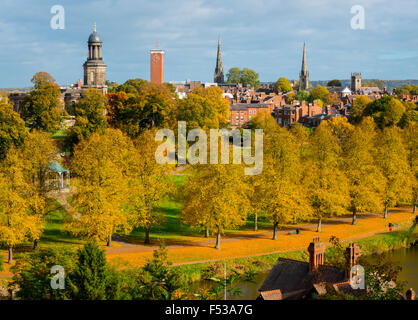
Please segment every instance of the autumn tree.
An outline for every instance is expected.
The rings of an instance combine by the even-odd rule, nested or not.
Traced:
[[[105,113],[105,97],[99,90],[91,88],[83,91],[82,98],[76,103],[74,111],[75,117],[75,124],[67,131],[67,142],[70,147],[71,148],[81,140],[89,137],[93,132],[103,133],[107,125]]]
[[[49,166],[50,162],[56,158],[58,150],[55,143],[48,133],[46,132],[34,130],[30,133],[19,151],[20,151],[32,184],[37,188],[39,195],[45,196],[50,189],[48,184]]]
[[[364,114],[367,116],[372,116],[379,127],[383,128],[387,126],[397,125],[401,119],[406,109],[403,103],[398,99],[392,96],[383,96],[383,97],[372,102],[365,107]]]
[[[73,198],[73,205],[80,214],[72,224],[70,231],[75,234],[80,234],[88,238],[99,241],[107,240],[108,246],[111,246],[111,239],[113,232],[119,231],[129,232],[133,227],[132,216],[123,207],[128,185],[127,184],[128,173],[133,153],[133,142],[119,130],[111,129],[106,129],[103,135],[95,133],[88,139],[81,141],[75,148],[72,164],[72,172],[76,178],[72,180],[76,191]]]
[[[333,126],[327,121],[323,121],[315,131],[311,139],[311,146],[310,155],[312,163],[305,166],[304,181],[308,191],[308,195],[313,212],[318,219],[318,223],[317,232],[321,232],[322,218],[345,214],[349,202],[348,193],[348,182],[346,177],[339,167],[339,158],[341,151],[338,135],[333,131]]]
[[[401,202],[401,201],[410,202],[412,195],[412,173],[408,162],[407,153],[403,144],[400,128],[395,127],[384,128],[377,142],[377,146],[376,163],[381,169],[387,181],[383,195],[383,202],[385,209],[384,214],[384,218],[387,218],[388,210],[389,207]]]
[[[0,159],[3,159],[6,155],[8,151],[12,146],[17,147],[22,145],[27,135],[27,132],[25,126],[25,122],[21,118],[19,114],[13,111],[13,107],[0,97]]]
[[[317,85],[316,87],[311,90],[309,94],[308,101],[312,103],[313,101],[317,100],[321,100],[323,103],[328,104],[330,99],[330,94],[327,88],[320,85]]]
[[[292,86],[287,78],[282,77],[278,79],[275,85],[274,90],[277,93],[283,92],[285,93],[289,92],[293,92]]]
[[[201,87],[198,87],[188,94],[187,98],[179,100],[177,120],[182,121],[187,121],[187,126],[189,129],[198,128],[220,128],[228,126],[229,112],[229,101],[223,97],[223,91],[217,87],[211,87],[206,89]]]
[[[365,111],[367,107],[372,101],[371,99],[365,96],[360,96],[356,98],[355,98],[353,102],[352,106],[350,110],[349,121],[354,124],[356,124],[360,122],[364,115]]]
[[[61,121],[61,116],[65,114],[64,108],[60,100],[61,94],[60,88],[56,83],[55,79],[52,76],[45,72],[40,72],[35,74],[31,81],[34,85],[32,90],[25,99],[22,106],[22,118],[26,121],[26,126],[32,129],[51,131],[58,129]]]
[[[335,79],[330,81],[327,84],[327,86],[331,87],[333,86],[337,87],[341,87],[342,85],[340,80]]]
[[[352,215],[352,225],[356,224],[358,214],[376,211],[382,209],[382,196],[386,181],[380,169],[376,164],[374,158],[376,151],[375,143],[377,138],[376,125],[371,117],[366,117],[355,129],[349,137],[344,142],[342,146],[343,150],[342,159],[342,167],[349,181],[349,186],[350,204],[348,208]]]
[[[267,133],[265,137],[265,154],[260,186],[258,190],[262,210],[265,216],[270,220],[273,225],[273,240],[277,240],[278,230],[279,223],[295,222],[299,219],[306,218],[310,214],[310,209],[301,184],[302,172],[302,166],[299,155],[300,154],[295,137],[289,133],[287,129],[277,127],[276,130]]]
[[[412,198],[413,212],[415,214],[417,210],[418,200],[418,123],[414,122],[406,126],[403,131],[403,136],[405,148],[407,151],[408,161],[410,166],[411,172],[411,178],[413,194]]]
[[[250,119],[248,126],[251,129],[263,129],[265,133],[266,132],[270,130],[272,130],[277,127],[277,125],[274,118],[268,110],[260,110],[257,114]]]
[[[241,165],[229,164],[208,164],[204,165],[195,165],[193,168],[194,173],[187,182],[184,188],[185,200],[185,204],[182,213],[182,217],[185,223],[195,226],[200,226],[204,225],[216,232],[216,249],[220,249],[221,234],[227,229],[234,228],[244,224],[249,210],[248,195],[248,188],[245,182],[243,168]]]
[[[162,200],[173,192],[173,185],[166,175],[174,168],[167,164],[160,164],[156,162],[155,155],[158,144],[155,140],[155,130],[145,130],[135,141],[136,148],[132,160],[131,167],[129,171],[129,189],[128,193],[129,203],[129,210],[131,210],[135,220],[135,224],[145,228],[145,243],[150,244],[150,231],[152,226],[161,224],[164,220],[161,210],[159,209]]]
[[[40,215],[35,213],[31,212],[31,207],[38,207],[42,205],[38,203],[39,199],[36,192],[30,183],[26,182],[23,163],[19,157],[17,151],[13,148],[11,148],[5,159],[0,164],[0,242],[7,247],[9,252],[8,259],[9,264],[13,264],[13,248],[18,245],[23,243],[28,240],[39,239],[43,229],[43,224]]]

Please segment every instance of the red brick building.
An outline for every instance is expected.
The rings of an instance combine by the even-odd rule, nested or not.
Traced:
[[[242,103],[238,104],[230,104],[230,117],[229,119],[230,127],[234,128],[243,126],[262,110],[267,110],[265,111],[272,112],[271,106],[264,104],[257,104]]]
[[[150,82],[153,83],[158,84],[162,84],[164,81],[164,51],[159,49],[155,49],[150,51]]]
[[[323,108],[318,105],[316,101],[312,104],[308,104],[304,101],[300,103],[296,101],[295,104],[289,105],[285,105],[274,109],[273,115],[276,121],[276,123],[283,127],[290,127],[293,123],[298,122],[303,122],[304,117],[309,117],[324,113],[323,112]]]

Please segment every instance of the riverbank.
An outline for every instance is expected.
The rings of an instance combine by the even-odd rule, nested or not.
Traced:
[[[269,272],[278,258],[289,258],[302,261],[308,261],[308,254],[306,250],[297,250],[292,251],[241,258],[229,259],[213,262],[180,265],[172,267],[180,271],[184,275],[186,283],[190,283],[213,277],[224,277],[224,265],[226,264],[227,275],[235,270],[241,273],[247,272],[258,273]],[[382,253],[397,249],[410,247],[412,243],[418,242],[418,228],[410,235],[409,239],[406,238],[409,228],[405,228],[391,233],[382,233],[367,237],[355,240],[361,247],[363,256]],[[337,249],[329,243],[326,243],[325,259],[325,263],[333,260]],[[341,246],[345,247],[349,240],[340,241]],[[327,242],[329,238],[322,241]]]

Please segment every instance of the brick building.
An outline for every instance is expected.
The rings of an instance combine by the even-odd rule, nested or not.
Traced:
[[[302,123],[304,118],[314,116],[323,113],[323,108],[318,105],[316,100],[313,104],[308,104],[304,101],[300,104],[297,100],[294,104],[290,105],[284,105],[280,107],[274,109],[273,114],[277,124],[283,127],[290,127],[292,124],[297,122]]]
[[[241,127],[243,126],[262,110],[269,112],[272,112],[271,107],[267,104],[252,104],[244,103],[246,104],[239,103],[241,104],[230,104],[230,115],[229,122],[231,128]]]

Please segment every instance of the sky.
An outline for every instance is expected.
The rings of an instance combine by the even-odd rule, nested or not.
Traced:
[[[351,72],[361,72],[364,78],[376,78],[386,80],[418,79],[418,38],[415,34],[418,26],[418,0],[297,0],[286,1],[276,0],[103,0],[0,0],[0,88],[31,86],[30,80],[37,71],[48,71],[61,86],[74,83],[84,75],[82,65],[87,57],[87,41],[95,22],[103,43],[103,58],[107,66],[107,79],[121,83],[131,78],[141,78],[149,80],[149,50],[154,48],[157,41],[160,47],[165,50],[165,81],[182,80],[199,80],[203,82],[212,82],[216,60],[217,40],[221,38],[223,64],[225,75],[230,67],[251,68],[257,72],[261,81],[273,81],[282,76],[292,79],[298,79],[301,66],[303,44],[306,40],[308,68],[311,80],[348,79]],[[65,11],[65,28],[57,31],[51,28],[50,22],[54,15],[50,9],[55,5],[61,5]],[[365,29],[353,29],[350,22],[357,13],[351,13],[351,9],[355,4],[364,7]]]

